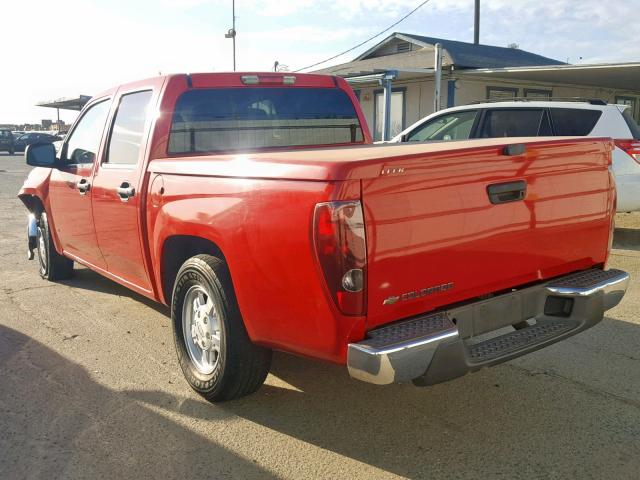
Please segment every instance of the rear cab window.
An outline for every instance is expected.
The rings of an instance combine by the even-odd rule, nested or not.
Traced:
[[[602,114],[601,110],[561,108],[551,108],[550,111],[554,129],[557,136],[585,136],[589,135],[596,125]]]
[[[172,118],[168,150],[169,154],[234,151],[293,146],[314,146],[359,143],[364,141],[363,132],[355,108],[346,92],[337,88],[312,88],[244,87],[240,88],[214,88],[189,90],[178,98]]]

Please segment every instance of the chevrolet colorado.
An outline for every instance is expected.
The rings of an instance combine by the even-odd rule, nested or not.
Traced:
[[[211,402],[236,398],[256,391],[267,377],[274,349],[347,365],[352,377],[377,384],[412,381],[419,385],[434,384],[517,357],[566,338],[596,324],[625,294],[629,275],[606,267],[612,239],[616,196],[611,167],[612,140],[600,138],[504,138],[433,144],[371,145],[371,137],[354,94],[343,79],[331,76],[271,73],[168,75],[120,86],[91,99],[57,152],[51,144],[29,145],[25,156],[32,169],[18,196],[29,210],[28,237],[30,258],[36,249],[41,277],[53,281],[70,277],[75,261],[143,295],[170,306],[178,361],[190,386]]]

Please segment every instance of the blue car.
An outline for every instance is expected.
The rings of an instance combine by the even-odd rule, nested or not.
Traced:
[[[36,143],[52,143],[61,139],[60,137],[49,134],[36,132],[29,132],[31,133],[26,133],[17,138],[14,142],[14,151],[19,152],[23,152],[27,146]]]

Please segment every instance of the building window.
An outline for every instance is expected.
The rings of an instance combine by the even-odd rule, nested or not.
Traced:
[[[401,42],[397,44],[397,53],[402,53],[411,51],[412,47],[411,43],[407,42]]]
[[[390,116],[390,132],[388,140],[399,134],[404,129],[405,117],[405,88],[392,89]],[[382,140],[384,100],[384,95],[382,90],[375,91],[374,122],[374,140]]]
[[[552,90],[534,89],[524,89],[524,97],[529,99],[536,100],[548,100],[552,98]]]
[[[635,97],[625,96],[615,96],[615,104],[625,105],[629,106],[628,110],[632,117],[638,122],[637,100]]]
[[[518,96],[519,92],[519,88],[488,86],[487,89],[487,99],[492,100],[505,100],[512,99]]]

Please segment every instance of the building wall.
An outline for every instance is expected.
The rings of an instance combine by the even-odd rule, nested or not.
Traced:
[[[459,106],[487,99],[487,90],[488,86],[517,89],[517,96],[525,97],[525,90],[540,90],[551,91],[551,96],[557,98],[564,97],[568,98],[575,97],[601,99],[610,103],[616,102],[616,97],[627,97],[635,100],[635,107],[633,113],[636,121],[640,120],[640,90],[632,91],[608,89],[586,86],[554,84],[548,83],[520,81],[506,81],[493,78],[468,78],[443,76],[441,91],[441,106],[446,107],[448,102],[447,93],[448,80],[455,78],[456,84],[454,106]],[[403,129],[433,112],[434,94],[434,78],[430,77],[393,81],[393,89],[403,89],[405,93],[405,108]],[[359,86],[359,85],[353,88],[359,92],[360,103],[372,134],[375,129],[375,91],[381,92],[382,88],[378,85]]]

